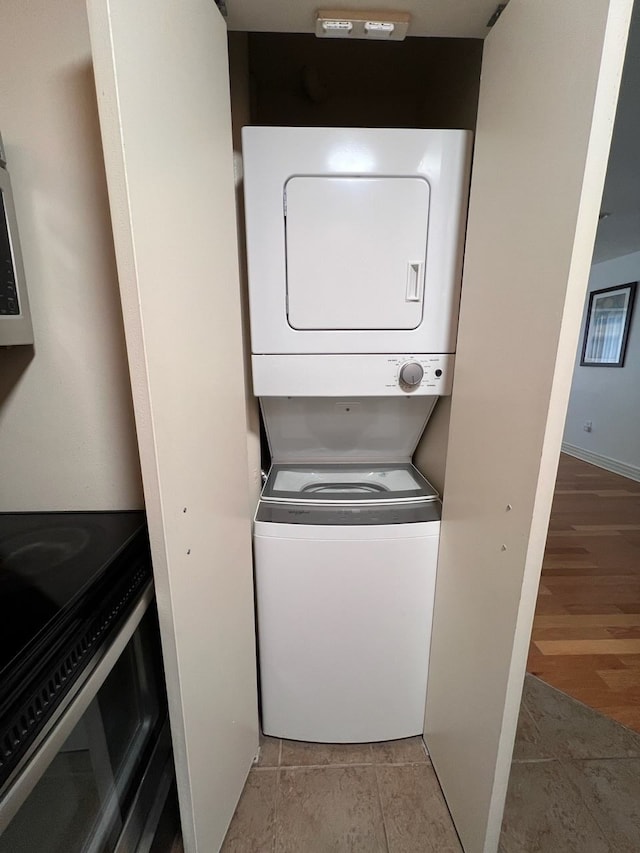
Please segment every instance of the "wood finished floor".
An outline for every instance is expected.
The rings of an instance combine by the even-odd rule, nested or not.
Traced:
[[[550,684],[640,733],[640,483],[613,474],[562,453],[558,474],[529,654],[528,670]]]

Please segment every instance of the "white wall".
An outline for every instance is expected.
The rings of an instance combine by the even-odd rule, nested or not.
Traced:
[[[640,148],[640,111],[638,107],[638,93],[640,89],[640,4],[636,3],[633,11],[614,130],[601,209],[611,214],[599,223],[593,262],[598,263],[627,255],[640,249],[640,170],[638,166],[638,152]]]
[[[444,488],[451,406],[451,397],[442,397],[438,401],[432,415],[418,444],[414,455],[413,462],[420,471],[442,495]]]
[[[248,495],[246,400],[240,373],[243,359],[226,26],[212,0],[90,0],[89,10],[102,132],[147,509],[184,839],[186,853],[215,853],[220,847],[258,747],[257,685],[250,512]],[[182,304],[192,308],[179,323],[174,316],[178,281]]]
[[[485,41],[471,189],[432,636],[425,727],[426,745],[466,853],[493,853],[497,851],[527,657],[582,308],[592,254],[632,0],[511,0]]]
[[[234,160],[234,172],[236,192],[236,208],[242,319],[243,329],[244,377],[246,408],[250,514],[255,511],[262,486],[260,473],[261,469],[260,427],[258,403],[252,389],[250,332],[244,208],[243,170],[241,135],[242,127],[250,124],[250,90],[247,33],[229,33],[228,39],[231,105]]]
[[[587,298],[585,307],[564,435],[564,449],[588,460],[640,480],[640,308],[638,304],[632,317],[624,368],[591,367],[579,366],[588,302]],[[625,256],[595,264],[591,269],[589,291],[640,280],[640,251]],[[586,421],[592,421],[592,432],[586,432],[583,428]]]
[[[35,350],[27,346],[0,351],[0,510],[134,509],[142,505],[139,467],[96,104],[84,0],[29,0],[2,0],[0,30],[0,126],[5,142],[14,191],[35,334]]]

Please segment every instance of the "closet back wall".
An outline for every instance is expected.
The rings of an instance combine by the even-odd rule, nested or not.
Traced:
[[[475,129],[482,48],[482,41],[471,39],[416,38],[386,43],[360,41],[321,40],[312,35],[250,33],[248,37],[252,98],[252,123],[263,125],[387,127],[418,127]]]

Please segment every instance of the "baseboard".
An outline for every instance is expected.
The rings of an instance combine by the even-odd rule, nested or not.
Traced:
[[[636,481],[640,482],[640,467],[627,464],[600,454],[592,452],[571,444],[564,442],[562,444],[562,452],[606,470]]]

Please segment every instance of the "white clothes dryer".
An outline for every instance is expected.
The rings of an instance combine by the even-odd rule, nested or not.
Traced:
[[[472,137],[470,131],[437,129],[268,127],[243,128],[243,157],[253,381],[256,396],[332,396],[356,394],[373,396],[438,395],[450,393],[456,339]]]

